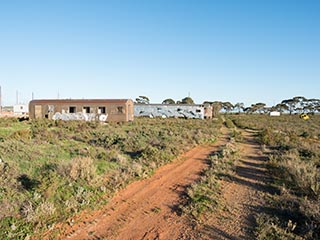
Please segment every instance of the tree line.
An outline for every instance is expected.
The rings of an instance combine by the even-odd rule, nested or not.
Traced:
[[[240,102],[233,104],[231,102],[215,101],[204,101],[203,104],[213,106],[214,112],[214,116],[221,111],[228,113],[241,113],[251,114],[255,113],[266,114],[275,111],[282,113],[296,114],[307,113],[309,114],[320,113],[320,99],[308,99],[302,96],[295,96],[294,98],[282,100],[280,103],[270,107],[267,107],[265,103],[261,102],[255,103],[250,106],[246,107],[244,103]],[[168,98],[162,101],[162,104],[195,104],[193,99],[189,96],[177,101],[176,101],[171,98]],[[150,99],[146,96],[139,96],[135,102],[141,104],[150,104]]]

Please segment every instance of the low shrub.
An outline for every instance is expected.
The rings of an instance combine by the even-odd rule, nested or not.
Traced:
[[[10,121],[0,121],[0,218],[0,239],[5,239],[9,236],[14,239],[28,238],[33,233],[38,235],[58,221],[62,221],[83,209],[89,207],[96,207],[102,204],[118,190],[136,179],[147,177],[153,173],[155,169],[169,162],[184,151],[208,139],[216,139],[219,133],[220,123],[209,120],[159,119],[137,119],[133,122],[120,124],[113,123],[103,124],[92,122],[71,121],[67,122],[42,119],[37,119],[28,122]]]
[[[221,207],[220,196],[221,191],[220,188],[220,180],[224,178],[232,175],[234,170],[235,172],[234,165],[237,160],[239,156],[239,150],[232,140],[224,146],[221,150],[217,152],[212,154],[209,159],[209,166],[207,170],[205,170],[202,176],[198,182],[191,185],[187,190],[187,198],[186,203],[182,204],[180,207],[182,211],[190,216],[195,220],[201,222],[201,217],[202,219],[204,213],[214,211],[217,207]]]
[[[320,115],[313,115],[308,121],[303,121],[297,116],[284,116],[273,118],[266,116],[255,116],[233,116],[235,122],[239,126],[258,129],[261,131],[259,135],[262,144],[266,144],[267,152],[270,152],[268,166],[274,180],[273,184],[283,191],[280,195],[269,195],[268,203],[266,207],[270,211],[257,217],[258,226],[257,231],[257,239],[320,239],[320,212],[319,208],[320,204],[320,172],[319,163],[320,149],[317,137],[319,134]]]

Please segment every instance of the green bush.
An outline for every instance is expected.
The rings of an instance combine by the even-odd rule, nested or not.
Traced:
[[[65,219],[85,208],[98,206],[102,204],[118,190],[136,179],[146,177],[153,173],[155,169],[169,162],[184,151],[208,139],[215,139],[219,135],[220,123],[209,121],[177,119],[137,119],[133,122],[120,124],[111,123],[103,125],[96,122],[71,121],[67,122],[38,119],[27,122],[19,122],[15,120],[0,120],[0,227],[0,238],[23,239],[33,234],[37,235],[57,222]]]
[[[221,207],[220,198],[220,180],[224,178],[232,175],[234,171],[234,165],[237,160],[239,156],[239,150],[235,144],[231,141],[224,146],[222,150],[214,153],[210,157],[209,168],[204,172],[199,182],[192,184],[187,190],[187,202],[180,207],[183,212],[189,215],[194,219],[201,222],[201,218],[205,213],[214,211],[217,207]]]
[[[269,157],[269,167],[274,180],[274,184],[284,192],[279,196],[276,195],[270,196],[269,207],[273,209],[273,214],[265,214],[258,220],[257,239],[320,239],[320,218],[319,214],[320,198],[320,150],[318,137],[320,133],[320,115],[313,115],[308,121],[304,121],[295,115],[290,116],[284,115],[280,117],[274,117],[253,115],[247,116],[241,116],[232,116],[234,122],[239,126],[249,128],[260,129],[259,137],[262,144],[264,144],[272,151]]]

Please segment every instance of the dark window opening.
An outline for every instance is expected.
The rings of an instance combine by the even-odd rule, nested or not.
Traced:
[[[98,113],[101,114],[106,114],[106,107],[98,107]]]
[[[90,107],[83,107],[83,112],[86,113],[90,113]]]
[[[76,107],[72,106],[70,107],[69,108],[69,113],[76,113]]]
[[[117,107],[118,111],[118,113],[124,113],[124,109],[121,105],[120,107]]]
[[[49,118],[48,114],[45,114],[45,118],[49,119],[47,118]]]
[[[201,113],[201,110],[199,109],[196,110],[197,113]]]

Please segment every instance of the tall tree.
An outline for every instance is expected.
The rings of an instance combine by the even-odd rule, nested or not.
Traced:
[[[150,102],[149,98],[146,96],[138,96],[140,97],[136,98],[136,102],[140,104],[149,104]]]
[[[288,106],[286,104],[280,103],[278,104],[274,107],[274,110],[278,111],[282,113],[285,111],[288,111]]]
[[[301,96],[296,96],[295,98],[294,96],[292,100],[295,102],[294,111],[299,112],[299,113],[303,112],[304,108],[307,103],[307,99],[305,97]]]
[[[173,99],[169,98],[164,100],[163,100],[162,104],[175,104],[175,101]]]
[[[186,97],[181,100],[181,104],[194,104],[194,102],[192,98],[190,97]]]
[[[317,109],[319,109],[320,104],[320,100],[318,99],[307,99],[305,102],[305,103],[303,107],[303,111],[305,112],[314,113],[318,111]]]
[[[265,109],[266,104],[264,103],[255,103],[257,104],[252,104],[250,110],[250,112],[257,112],[261,114],[262,113],[267,111],[266,107]]]
[[[222,108],[228,113],[234,109],[234,107],[232,103],[230,102],[222,102]]]
[[[214,103],[210,101],[205,101],[204,100],[203,105],[209,104],[207,105],[212,105]]]
[[[240,111],[244,109],[244,103],[240,102],[238,104],[237,102],[234,106],[234,108],[238,110],[238,113],[242,112]]]
[[[287,105],[289,113],[290,113],[290,115],[293,113],[297,103],[297,100],[291,99],[286,99],[288,100],[284,100],[280,103]]]
[[[252,114],[253,112],[253,108],[251,107],[247,107],[242,110],[247,114]]]

